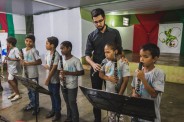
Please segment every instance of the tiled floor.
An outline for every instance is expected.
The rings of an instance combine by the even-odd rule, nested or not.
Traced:
[[[183,97],[184,89],[184,85],[179,84],[167,83],[166,83],[165,87],[165,91],[163,95],[161,106],[161,110],[162,122],[183,122],[184,120],[184,95]],[[7,97],[11,92],[10,88],[7,82],[3,80],[2,84],[4,88],[4,91],[0,93],[0,115],[1,115],[7,119],[12,122],[20,122],[20,119],[21,120],[25,122],[35,122],[35,116],[32,115],[31,112],[25,112],[22,110],[24,106],[28,103],[27,89],[21,84],[19,84],[19,87],[22,97],[23,98],[15,102],[11,102],[11,101],[7,99]],[[94,118],[93,117],[92,106],[81,92],[80,89],[78,93],[78,97],[77,101],[79,110],[80,118],[80,122],[92,122]],[[50,110],[51,106],[50,98],[48,95],[40,94],[40,106],[41,110],[38,116],[38,122],[51,122],[51,119],[45,119],[45,117],[46,113]],[[91,85],[89,76],[89,72],[90,71],[86,70],[85,75],[79,78],[79,85],[85,86],[87,87],[91,87]],[[62,109],[61,111],[62,115],[62,119],[59,121],[62,122],[66,119],[66,107],[64,101],[62,97]],[[43,84],[43,82],[45,78],[45,72],[41,67],[40,69],[40,85],[46,88]],[[102,117],[104,122],[107,122],[107,112],[103,111]],[[128,91],[130,94],[130,83],[128,87]],[[126,118],[126,122],[129,122],[129,118]]]

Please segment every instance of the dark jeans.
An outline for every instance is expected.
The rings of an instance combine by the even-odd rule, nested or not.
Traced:
[[[94,72],[93,68],[91,68],[90,73],[91,80],[92,86],[93,89],[97,89],[102,90],[102,87],[104,80],[99,77],[99,72],[96,72],[92,77],[93,72]],[[93,111],[95,119],[95,122],[101,122],[101,110],[97,108],[93,107]]]
[[[60,84],[59,83],[57,84],[53,84],[49,83],[48,87],[49,91],[53,94],[50,95],[51,99],[52,107],[52,111],[56,113],[60,113],[61,109],[61,104],[60,89]]]
[[[66,89],[66,92],[63,91],[63,86],[61,86],[61,88],[65,102],[66,102],[67,112],[67,119],[73,120],[71,121],[74,122],[79,122],[79,115],[77,103],[76,97],[77,98],[78,87],[73,89]]]
[[[34,107],[38,107],[37,108],[39,107],[39,93],[34,91],[33,90],[28,88],[28,96],[30,101],[30,105]],[[29,78],[33,80],[31,81],[35,81],[38,85],[38,78]],[[36,100],[35,101],[35,99],[36,99]],[[36,106],[36,105],[37,105],[38,106]]]

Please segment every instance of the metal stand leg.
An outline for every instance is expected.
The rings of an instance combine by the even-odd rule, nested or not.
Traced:
[[[38,108],[37,103],[37,91],[35,91],[35,110],[36,122],[38,122],[38,120],[37,113],[38,115],[37,108],[38,110],[37,106]]]
[[[117,122],[119,122],[120,116],[120,114],[116,114],[117,118]]]

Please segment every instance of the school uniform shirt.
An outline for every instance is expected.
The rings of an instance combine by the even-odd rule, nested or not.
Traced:
[[[165,77],[165,73],[161,70],[157,68],[154,68],[154,69],[150,71],[145,73],[145,77],[149,85],[153,88],[158,92],[158,94],[156,98],[152,98],[151,96],[144,87],[143,83],[141,81],[140,86],[139,90],[140,89],[139,93],[141,97],[142,98],[154,100],[155,110],[156,114],[156,118],[154,122],[161,122],[160,111],[160,105],[162,93],[164,92]],[[136,74],[133,78],[133,80],[131,84],[131,86],[135,88],[136,90],[137,88],[138,80],[136,76]],[[142,120],[140,119],[141,122],[148,122],[150,121]]]
[[[29,49],[31,50],[26,50],[26,48],[24,48],[22,49],[24,57],[24,61],[31,62],[35,62],[37,60],[41,59],[39,55],[39,52],[34,48]],[[37,78],[39,74],[38,73],[38,66],[37,65],[34,65],[30,66],[26,66],[26,70],[28,75],[28,78]]]
[[[67,60],[63,60],[63,67],[65,71],[73,72],[80,71],[84,70],[81,63],[79,59],[74,56],[73,57]],[[78,87],[78,76],[68,75],[66,75],[66,87],[69,89],[73,89]],[[58,70],[61,70],[61,65],[59,65],[58,68]]]
[[[50,83],[54,84],[58,84],[60,81],[59,76],[59,72],[56,68],[56,72],[55,70],[53,77],[52,75]],[[46,55],[46,63],[50,68],[52,59],[53,58],[53,54],[52,53],[51,55],[49,50]],[[54,56],[55,54],[55,57],[53,63],[53,65],[57,65],[58,68],[59,58],[60,60],[60,55],[56,50]]]
[[[117,61],[117,75],[119,79],[118,83],[120,85],[119,83],[121,83],[122,85],[123,81],[122,83],[123,77],[125,77],[130,76],[130,72],[129,67],[127,64],[128,63],[123,62],[121,59]],[[104,65],[102,66],[101,71],[105,72],[105,75],[108,76],[114,76],[114,67],[115,63],[113,61],[109,61]],[[109,92],[115,93],[116,91],[115,87],[116,85],[117,84],[107,80],[106,83],[106,91]]]
[[[8,69],[8,73],[13,74],[19,73],[18,72],[17,68],[19,61],[13,61],[7,60]],[[12,59],[19,58],[20,58],[19,51],[17,47],[13,47],[15,48],[10,49],[10,51],[8,55],[9,58],[14,58]]]

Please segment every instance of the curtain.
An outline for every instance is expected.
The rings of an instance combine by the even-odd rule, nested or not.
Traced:
[[[163,18],[164,13],[162,12],[163,13],[149,14],[140,14],[136,15],[137,19],[139,20],[140,24],[134,26],[134,31],[133,48],[133,52],[139,52],[141,46],[142,46],[147,43],[152,43],[157,44],[158,39],[158,35],[159,23],[162,16]]]

